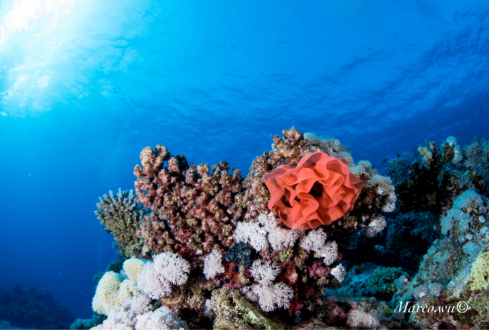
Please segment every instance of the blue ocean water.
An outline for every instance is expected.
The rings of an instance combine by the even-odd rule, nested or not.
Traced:
[[[91,278],[117,257],[112,236],[104,232],[93,212],[99,197],[111,190],[133,188],[135,178],[132,172],[144,147],[163,143],[174,154],[184,154],[190,162],[214,164],[225,159],[245,176],[253,158],[270,149],[272,137],[293,126],[301,131],[333,136],[349,147],[357,160],[368,160],[381,169],[383,160],[414,149],[426,139],[440,144],[452,134],[461,145],[470,143],[474,136],[486,137],[489,124],[489,65],[489,3],[485,1],[369,1],[353,0],[332,2],[252,1],[237,3],[215,0],[200,2],[128,0],[114,2],[89,0],[3,0],[0,7],[0,290],[7,290],[17,284],[48,292],[77,317],[90,318],[95,283]]]

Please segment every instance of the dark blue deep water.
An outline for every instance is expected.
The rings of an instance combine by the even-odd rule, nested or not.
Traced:
[[[224,159],[246,174],[253,158],[270,149],[273,135],[281,135],[282,129],[294,126],[300,131],[333,136],[349,147],[357,161],[364,159],[381,168],[383,160],[414,149],[426,139],[440,144],[450,135],[456,136],[460,145],[469,144],[475,136],[488,138],[489,116],[489,1],[374,1],[368,0],[322,1],[180,1],[124,0],[118,1],[74,0],[2,0],[0,8],[0,290],[7,290],[19,283],[24,289],[34,285],[40,293],[49,292],[76,317],[91,318],[91,302],[96,284],[91,278],[118,257],[112,246],[113,237],[105,232],[94,214],[99,197],[111,190],[134,188],[133,170],[144,147],[163,143],[173,154],[184,154],[190,162],[214,164]]]

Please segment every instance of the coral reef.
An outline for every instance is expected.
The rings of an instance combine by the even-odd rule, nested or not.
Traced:
[[[0,319],[8,321],[13,325],[24,328],[34,329],[65,329],[69,327],[74,318],[66,307],[53,300],[51,293],[41,294],[33,287],[23,290],[19,284],[8,291],[0,292]]]
[[[190,274],[204,274],[207,281],[198,285],[206,296],[216,287],[240,288],[250,299],[255,301],[265,310],[280,309],[283,316],[292,324],[297,316],[310,317],[321,303],[319,296],[327,284],[339,285],[346,272],[344,265],[334,263],[340,256],[336,242],[325,238],[336,235],[340,237],[362,229],[367,236],[373,236],[383,229],[385,222],[378,212],[391,211],[395,204],[395,195],[390,179],[379,175],[368,162],[354,163],[351,153],[335,139],[318,137],[308,133],[310,141],[294,128],[284,131],[284,138],[274,137],[273,151],[256,158],[247,177],[243,182],[236,168],[230,176],[227,163],[222,162],[211,171],[207,165],[189,165],[183,155],[172,157],[164,146],[158,145],[154,150],[148,147],[141,152],[141,166],[136,166],[134,173],[137,177],[135,187],[141,202],[152,211],[141,225],[139,234],[145,238],[146,245],[156,253],[167,251],[176,253],[191,263]],[[325,226],[324,239],[316,242],[310,247],[306,246],[304,235],[314,242],[314,234],[288,228],[266,208],[271,196],[264,182],[264,174],[277,179],[272,170],[280,170],[280,165],[300,174],[317,167],[317,179],[308,183],[311,187],[304,187],[304,193],[318,199],[322,216],[329,213],[325,223],[335,222],[336,226]],[[263,283],[251,273],[252,265],[258,263],[272,264],[276,272],[273,283]],[[201,313],[199,303],[195,306],[187,304],[191,310]],[[347,180],[338,187],[334,180]],[[315,182],[322,186],[311,192]],[[327,194],[328,190],[334,190],[339,194]],[[300,188],[290,186],[289,192]],[[320,223],[306,228],[317,227]]]
[[[143,245],[142,239],[136,234],[143,219],[145,212],[143,208],[138,203],[138,197],[133,194],[133,190],[122,192],[120,188],[116,196],[112,191],[102,197],[97,205],[97,211],[94,212],[106,231],[113,235],[121,254],[127,257],[138,256],[141,252]]]
[[[353,266],[346,275],[341,287],[333,290],[327,289],[325,292],[327,296],[332,296],[340,298],[373,297],[383,301],[390,302],[397,290],[397,282],[400,278],[404,279],[408,276],[402,268],[386,267],[381,266],[371,263],[365,263]]]
[[[312,133],[302,134],[293,127],[273,139],[272,150],[256,157],[244,181],[237,169],[231,170],[225,161],[213,166],[189,164],[183,155],[172,156],[163,145],[144,148],[140,155],[141,163],[134,169],[136,193],[147,211],[139,225],[134,238],[143,240],[150,253],[137,252],[139,258],[121,259],[100,276],[92,308],[108,317],[97,329],[188,328],[245,329],[264,328],[269,329],[416,328],[487,328],[489,324],[488,266],[489,262],[488,191],[489,143],[479,139],[462,148],[454,137],[449,137],[439,148],[433,141],[417,147],[415,155],[405,154],[390,161],[382,176],[368,161],[355,162],[350,151],[333,137],[319,137]],[[467,302],[467,311],[448,309],[461,301]]]

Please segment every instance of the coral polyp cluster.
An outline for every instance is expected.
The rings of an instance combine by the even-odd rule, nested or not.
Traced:
[[[223,251],[234,245],[233,232],[237,222],[243,217],[245,209],[240,202],[242,198],[241,175],[239,170],[235,167],[230,174],[228,162],[223,161],[211,168],[206,164],[197,165],[188,162],[183,155],[172,156],[163,145],[157,145],[154,150],[148,146],[141,152],[140,157],[142,166],[138,165],[134,168],[134,173],[137,178],[135,184],[136,192],[141,203],[151,211],[141,226],[140,234],[144,239],[147,247],[156,252],[174,252],[183,257],[191,259],[192,267],[202,267],[204,257],[213,250]]]
[[[312,133],[303,134],[293,127],[273,139],[272,150],[254,159],[246,178],[223,161],[213,166],[189,163],[183,155],[171,155],[165,146],[145,147],[140,154],[141,164],[135,167],[137,203],[134,196],[124,193],[102,199],[97,215],[104,220],[119,217],[126,224],[130,214],[137,214],[137,231],[129,225],[127,234],[113,230],[116,240],[128,237],[139,243],[137,253],[122,253],[122,267],[108,269],[99,281],[93,303],[93,310],[108,317],[97,329],[158,327],[163,329],[184,328],[249,329],[370,328],[405,328],[484,327],[489,321],[482,310],[489,304],[487,273],[489,244],[487,184],[489,177],[489,143],[478,139],[463,149],[452,136],[439,147],[433,141],[418,147],[417,154],[391,160],[383,175],[368,161],[355,162],[349,149],[332,137],[319,137]],[[462,298],[471,305],[471,317],[457,313],[422,314],[398,309],[399,304],[416,308],[431,305],[435,307],[453,303]]]

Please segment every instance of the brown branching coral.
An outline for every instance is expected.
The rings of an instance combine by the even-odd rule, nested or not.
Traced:
[[[116,196],[112,191],[100,198],[100,202],[96,205],[98,209],[95,213],[106,231],[112,234],[119,248],[120,253],[128,257],[140,255],[143,244],[141,238],[136,234],[143,219],[145,212],[143,208],[138,205],[137,198],[133,193],[133,190],[122,192],[120,188]]]
[[[134,172],[137,178],[135,184],[136,192],[142,203],[153,211],[152,215],[147,216],[140,232],[149,248],[159,253],[165,251],[174,252],[191,261],[193,268],[202,266],[202,258],[215,248],[219,250],[225,250],[234,243],[232,235],[237,222],[243,217],[245,209],[242,201],[242,178],[239,170],[235,168],[229,173],[230,168],[227,162],[222,161],[217,165],[212,166],[212,171],[208,164],[189,164],[183,155],[171,156],[166,147],[158,144],[155,149],[147,147],[140,154],[142,166],[136,165]]]

